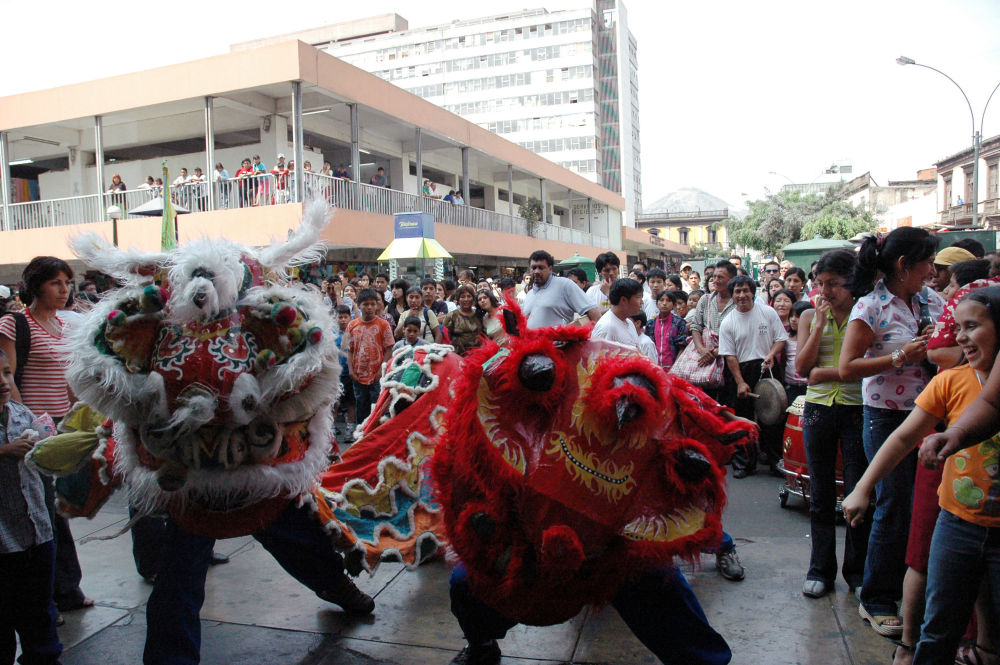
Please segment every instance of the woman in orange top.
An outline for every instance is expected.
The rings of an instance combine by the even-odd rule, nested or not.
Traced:
[[[941,512],[936,525],[929,557],[925,617],[913,664],[952,662],[969,619],[982,581],[990,585],[994,616],[1000,616],[1000,445],[1000,436],[995,436],[976,445],[957,451],[946,460],[941,484],[938,491]],[[854,490],[843,502],[845,517],[853,527],[863,519],[875,483],[887,474],[930,433],[940,419],[946,420],[950,428],[965,429],[955,423],[980,394],[997,357],[1000,322],[1000,286],[973,291],[956,308],[957,340],[969,363],[936,375],[916,399],[916,407],[883,444]],[[904,651],[913,648],[902,644]]]

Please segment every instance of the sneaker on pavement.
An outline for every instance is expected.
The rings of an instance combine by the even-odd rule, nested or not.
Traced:
[[[745,570],[741,563],[735,548],[716,554],[717,560],[717,568],[722,576],[727,579],[733,581],[739,581],[744,579],[745,575]]]
[[[501,661],[501,652],[497,642],[494,640],[485,645],[477,646],[468,645],[451,661],[450,665],[499,665]]]
[[[340,606],[346,613],[360,615],[372,614],[376,605],[373,599],[362,591],[349,579],[345,578],[343,582],[339,587],[323,591],[316,594],[323,600]]]

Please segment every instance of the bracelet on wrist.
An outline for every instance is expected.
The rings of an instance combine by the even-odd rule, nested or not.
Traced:
[[[906,360],[905,352],[901,349],[895,349],[891,354],[890,358],[892,366],[897,368],[901,367],[905,364]]]
[[[956,424],[957,425],[951,425],[946,428],[946,431],[952,429],[956,429],[961,431],[963,436],[967,436],[969,434],[968,430],[964,427]]]

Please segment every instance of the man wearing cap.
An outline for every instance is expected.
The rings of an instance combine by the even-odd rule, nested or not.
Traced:
[[[934,264],[936,271],[936,275],[933,279],[933,287],[939,293],[943,292],[947,287],[951,279],[950,267],[957,263],[968,260],[974,260],[975,256],[970,252],[964,249],[953,246],[949,246],[938,252],[934,260]]]

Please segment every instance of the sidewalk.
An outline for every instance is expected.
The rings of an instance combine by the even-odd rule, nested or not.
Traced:
[[[449,610],[447,565],[437,561],[410,573],[398,564],[382,564],[374,577],[362,576],[358,584],[377,601],[375,615],[361,620],[344,619],[338,608],[323,602],[288,576],[253,538],[218,541],[216,550],[231,557],[231,563],[209,570],[203,621],[202,662],[208,665],[238,664],[365,665],[446,665],[465,642]],[[779,508],[776,493],[780,480],[762,474],[743,480],[731,480],[727,528],[734,537],[748,576],[743,582],[728,582],[715,573],[713,556],[703,556],[700,569],[682,566],[714,627],[727,639],[733,649],[735,665],[884,665],[893,647],[863,624],[857,614],[857,603],[840,580],[836,592],[820,600],[806,599],[800,592],[809,555],[808,514],[793,497],[787,509]],[[58,630],[66,649],[62,662],[66,665],[134,665],[141,662],[145,631],[145,603],[151,588],[134,571],[129,534],[110,541],[94,541],[78,546],[85,592],[97,601],[96,608],[65,614],[66,624]],[[505,665],[578,664],[652,665],[658,662],[630,633],[612,608],[604,611],[586,610],[571,621],[555,627],[518,627],[501,643]],[[72,520],[76,539],[95,533],[112,534],[127,522],[127,508],[119,492],[93,521]]]

